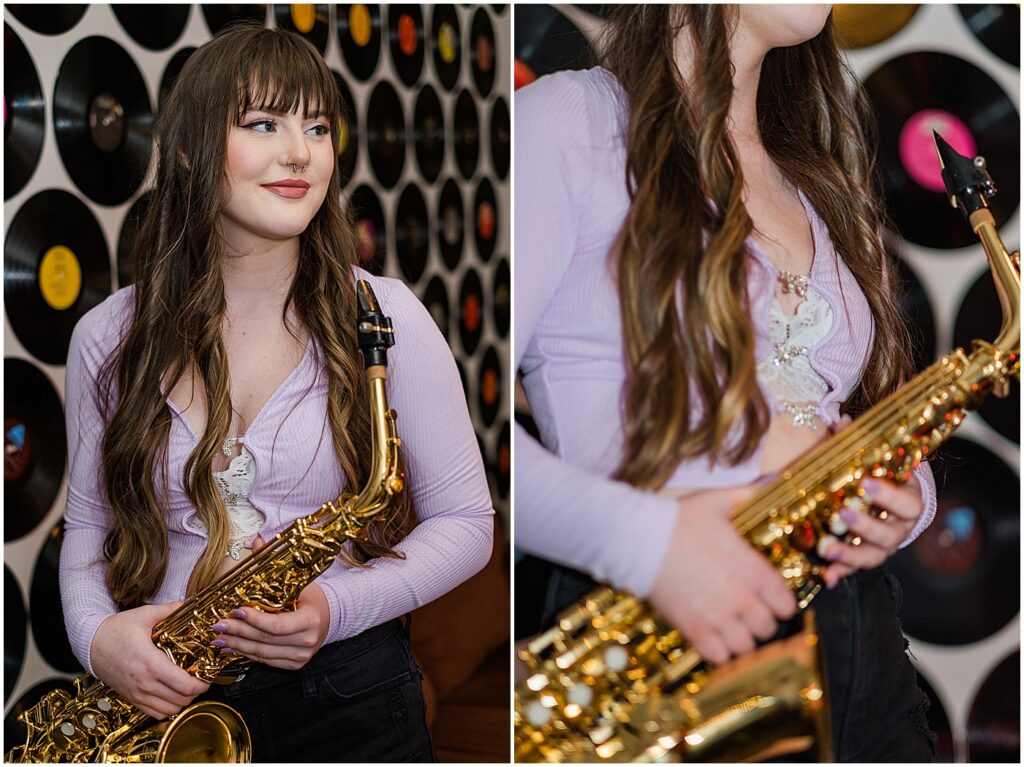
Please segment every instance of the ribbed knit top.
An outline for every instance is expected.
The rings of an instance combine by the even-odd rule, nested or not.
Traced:
[[[326,594],[330,610],[329,642],[353,636],[439,597],[482,568],[490,556],[493,509],[482,461],[453,356],[429,313],[403,283],[357,270],[357,276],[369,281],[385,314],[393,319],[396,341],[388,355],[388,395],[403,445],[408,487],[419,523],[397,547],[406,559],[378,559],[368,568],[351,568],[338,561],[316,581]],[[61,554],[60,583],[65,620],[74,653],[89,671],[91,642],[101,622],[117,610],[104,584],[103,543],[112,519],[101,480],[100,449],[104,427],[97,405],[97,375],[119,341],[131,318],[133,287],[120,290],[85,315],[73,331],[66,372],[66,413],[69,454],[69,474],[65,537]],[[255,476],[247,497],[267,518],[261,534],[266,541],[299,517],[307,515],[345,489],[345,480],[334,452],[326,414],[327,382],[319,344],[311,340],[304,357],[260,410],[244,434],[245,446],[255,459]],[[168,400],[172,415],[167,454],[169,487],[157,490],[165,497],[170,557],[164,581],[149,603],[158,604],[184,599],[187,581],[207,543],[206,531],[184,490],[184,465],[198,440],[185,416]]]
[[[515,93],[515,359],[543,445],[517,426],[515,448],[515,538],[518,548],[589,573],[598,579],[645,596],[659,572],[676,519],[678,500],[609,479],[623,457],[623,395],[626,373],[618,292],[609,255],[629,207],[624,136],[628,115],[627,97],[611,72],[599,68],[549,75]],[[829,385],[817,413],[828,425],[838,421],[841,403],[855,390],[867,363],[874,332],[869,306],[853,275],[835,252],[827,228],[803,193],[799,193],[813,233],[814,257],[808,284],[832,306],[832,327],[806,354],[811,367]],[[756,359],[763,360],[773,348],[769,322],[773,291],[780,273],[751,236],[749,240],[748,291],[756,334]],[[711,465],[704,458],[681,463],[670,478],[666,488],[707,489],[742,485],[758,479],[763,441],[753,457],[737,466]],[[935,512],[934,484],[929,467],[919,468],[926,509],[907,544],[929,524]],[[763,384],[761,388],[770,407],[779,404]]]

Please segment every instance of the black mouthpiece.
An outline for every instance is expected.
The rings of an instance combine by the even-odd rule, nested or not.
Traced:
[[[391,319],[383,315],[376,298],[368,282],[364,280],[358,280],[356,285],[359,311],[358,318],[358,343],[363,355],[365,367],[387,364],[387,349],[394,344],[394,336]]]
[[[960,209],[966,219],[975,211],[988,207],[988,198],[995,195],[997,190],[992,179],[986,169],[985,159],[981,156],[971,158],[961,155],[946,142],[937,131],[932,131],[940,163],[942,177],[951,205]]]

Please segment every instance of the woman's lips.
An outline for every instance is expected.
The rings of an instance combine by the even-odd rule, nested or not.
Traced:
[[[280,196],[292,199],[298,199],[303,197],[308,193],[308,188],[286,186],[264,185],[264,188]]]

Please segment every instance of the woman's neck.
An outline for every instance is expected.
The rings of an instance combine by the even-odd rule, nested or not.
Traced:
[[[298,264],[298,240],[294,239],[267,246],[257,246],[243,253],[228,247],[222,258],[221,267],[225,299],[229,318],[236,315],[272,312],[279,316],[291,288]]]

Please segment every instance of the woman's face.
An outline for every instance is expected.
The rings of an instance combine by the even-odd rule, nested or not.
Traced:
[[[739,9],[739,26],[748,37],[759,42],[767,49],[796,45],[811,39],[820,33],[832,8],[831,4],[740,4]]]
[[[295,237],[304,231],[324,200],[335,165],[335,155],[332,145],[328,117],[296,114],[279,114],[254,110],[244,114],[240,124],[229,129],[226,158],[226,200],[221,216],[223,230],[229,244],[248,249],[256,244],[255,240],[280,240]],[[299,186],[285,186],[280,182],[299,182]]]

